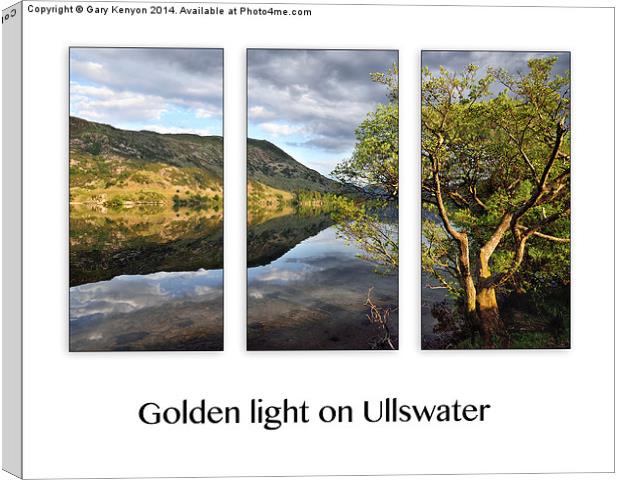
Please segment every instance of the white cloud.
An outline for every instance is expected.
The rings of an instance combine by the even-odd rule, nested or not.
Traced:
[[[71,94],[73,98],[95,97],[98,98],[109,98],[114,97],[115,93],[112,89],[105,87],[98,87],[94,86],[82,85],[76,82],[71,82]]]
[[[71,114],[84,118],[107,121],[114,124],[128,121],[145,120],[159,120],[168,109],[165,99],[156,96],[139,94],[127,91],[117,92],[107,87],[94,87],[72,82],[71,87]]]
[[[304,131],[303,127],[287,125],[288,124],[281,124],[266,122],[259,124],[259,127],[266,132],[273,135],[278,136],[288,136],[298,134]]]
[[[307,272],[303,271],[282,270],[275,268],[271,270],[266,272],[258,277],[257,280],[265,282],[285,282],[296,281],[301,279],[305,276]]]
[[[104,66],[99,63],[88,61],[72,60],[71,65],[72,73],[80,75],[89,78],[93,77],[102,80],[108,76]]]
[[[265,118],[270,116],[266,109],[262,106],[256,106],[249,108],[249,109],[248,113],[250,118],[255,119]]]
[[[195,113],[196,118],[210,118],[216,115],[218,113],[212,109],[200,108],[199,107],[196,111],[196,115]]]
[[[397,51],[354,51],[254,49],[248,52],[248,116],[253,125],[262,129],[266,136],[278,137],[302,133],[304,138],[296,147],[312,149],[335,155],[350,151],[355,143],[355,129],[369,112],[373,111],[377,104],[387,101],[385,86],[373,82],[370,77],[371,72],[385,71],[398,59]]]
[[[206,295],[214,296],[221,295],[222,289],[222,270],[216,271],[199,270],[195,272],[162,272],[146,275],[120,275],[110,280],[77,286],[70,289],[70,317],[72,322],[92,315],[107,316],[128,313],[147,308],[168,304],[173,301],[180,300],[190,301],[203,300]]]
[[[192,134],[202,136],[209,136],[214,134],[208,129],[204,127],[204,129],[188,128],[171,127],[159,125],[145,125],[142,129],[158,133],[165,134]]]
[[[88,48],[72,48],[70,56],[71,114],[117,126],[129,123],[136,125],[154,123],[170,123],[161,118],[165,112],[174,112],[174,122],[199,128],[203,127],[201,120],[207,119],[211,128],[222,116],[222,99],[223,89],[222,80],[223,58],[222,51],[217,49],[204,49]],[[184,116],[183,123],[177,120]]]
[[[204,296],[208,294],[213,293],[219,294],[220,290],[218,289],[214,289],[213,287],[205,285],[198,285],[200,286],[196,286],[194,290],[194,294],[198,296]]]

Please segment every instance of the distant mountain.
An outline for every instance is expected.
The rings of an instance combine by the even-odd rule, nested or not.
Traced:
[[[295,191],[304,190],[326,192],[335,192],[340,190],[341,184],[324,176],[318,172],[305,166],[281,149],[269,141],[263,140],[247,139],[247,170],[249,180],[261,183],[273,188],[286,191]]]
[[[173,197],[191,198],[197,196],[221,199],[223,190],[223,140],[221,136],[201,136],[189,134],[162,134],[150,131],[129,131],[75,117],[70,117],[70,170],[71,200],[75,203],[96,203],[110,205],[138,203],[164,203],[172,201]],[[247,173],[253,191],[268,199],[275,195],[287,199],[291,197],[291,192],[302,191],[337,192],[342,190],[342,185],[307,167],[273,144],[265,140],[247,139]]]
[[[147,131],[129,131],[71,116],[69,125],[70,143],[70,196],[72,204],[95,204],[107,207],[116,207],[140,204],[168,204],[181,201],[207,201],[221,206],[223,189],[223,146],[222,137],[184,134],[163,134]]]
[[[197,167],[210,171],[221,179],[223,174],[223,144],[221,136],[201,136],[189,134],[164,134],[148,131],[132,131],[119,129],[109,125],[92,122],[75,117],[70,117],[70,148],[79,152],[100,155],[114,155],[144,162],[159,162],[183,168],[192,167]]]

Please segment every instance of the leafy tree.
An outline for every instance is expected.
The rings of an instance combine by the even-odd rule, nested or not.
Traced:
[[[398,234],[397,225],[386,222],[386,219],[372,212],[372,204],[368,205],[350,202],[340,202],[338,209],[331,214],[338,223],[339,234],[349,242],[355,242],[363,252],[360,257],[376,265],[376,272],[382,274],[395,274],[398,270]]]
[[[398,68],[395,63],[387,72],[371,73],[371,80],[386,86],[388,102],[377,106],[375,111],[369,113],[356,130],[356,145],[351,158],[338,164],[331,174],[341,181],[357,188],[364,199],[363,203],[346,202],[342,204],[334,216],[339,225],[339,232],[342,237],[357,244],[364,252],[361,257],[377,265],[377,273],[392,274],[398,271],[398,235],[397,226],[388,222],[377,211],[396,210],[398,197],[399,123],[398,84]]]
[[[541,282],[548,287],[555,281],[566,282],[569,277],[570,190],[570,81],[568,73],[552,76],[552,69],[558,58],[530,59],[526,74],[513,74],[501,69],[491,68],[483,75],[475,65],[468,66],[463,72],[454,73],[442,68],[437,75],[424,68],[422,83],[422,199],[424,207],[429,213],[423,223],[423,268],[454,296],[461,300],[467,326],[481,333],[488,345],[496,335],[503,336],[506,328],[497,304],[497,289],[521,291]]]
[[[374,112],[369,113],[356,130],[356,144],[352,157],[338,164],[331,174],[342,182],[356,187],[365,194],[390,200],[396,200],[398,196],[398,168],[399,134],[398,77],[398,68],[395,63],[386,73],[371,73],[372,80],[387,87],[388,104],[379,104]]]

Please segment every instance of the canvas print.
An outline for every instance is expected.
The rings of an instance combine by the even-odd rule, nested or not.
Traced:
[[[398,52],[366,50],[295,50],[251,49],[247,53],[248,123],[247,155],[248,267],[247,325],[247,349],[252,350],[339,350],[398,349],[398,91]]]
[[[422,56],[421,100],[422,164],[422,348],[427,349],[471,349],[494,348],[519,349],[570,348],[571,119],[570,112],[570,52],[456,51],[423,51]]]
[[[135,48],[71,48],[70,55],[69,180],[70,254],[69,342],[71,351],[186,350],[221,350],[223,346],[223,147],[222,139],[223,51],[218,49]]]

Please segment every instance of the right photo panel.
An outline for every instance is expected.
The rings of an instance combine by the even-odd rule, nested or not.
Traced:
[[[478,51],[422,51],[421,67],[422,255],[421,329],[423,349],[527,349],[570,348],[571,240],[571,115],[570,52]]]
[[[399,155],[398,52],[378,50],[320,50],[250,49],[247,57],[248,87],[247,192],[248,229],[247,236],[248,289],[247,350],[398,350],[398,167]]]

